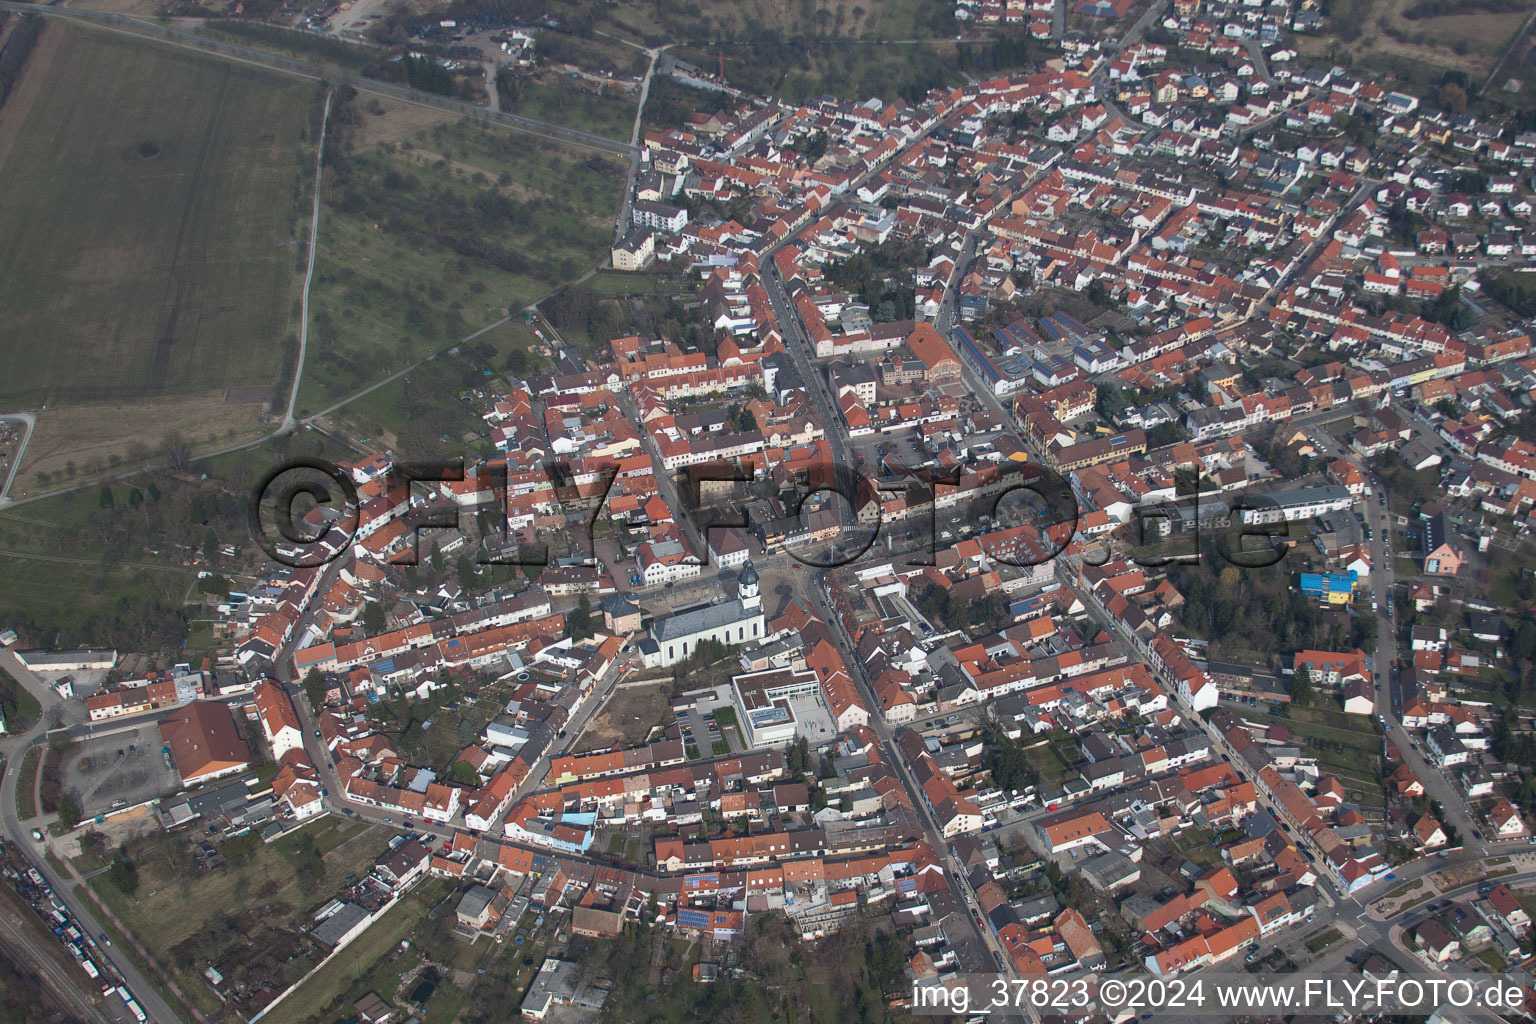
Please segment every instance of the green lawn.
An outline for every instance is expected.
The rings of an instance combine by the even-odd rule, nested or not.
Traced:
[[[1496,973],[1502,972],[1506,965],[1504,960],[1496,948],[1490,947],[1474,955],[1470,959],[1475,962],[1479,962],[1485,965],[1489,971]]]
[[[1317,954],[1341,940],[1343,937],[1340,931],[1336,929],[1329,929],[1307,939],[1305,945],[1310,953]]]
[[[44,76],[41,91],[22,115],[9,152],[0,139],[0,225],[0,382],[0,405],[34,408],[43,403],[122,400],[218,391],[232,385],[271,385],[278,371],[295,276],[295,208],[306,189],[298,160],[314,88],[246,66],[84,28],[53,24],[45,32],[58,34],[58,50],[48,59],[46,33],[26,73]],[[164,430],[149,422],[118,422],[122,431]]]
[[[8,731],[13,732],[23,731],[18,727],[24,724],[29,726],[38,722],[42,714],[40,702],[28,689],[4,670],[0,670],[0,709],[5,709]]]
[[[617,159],[458,121],[419,131],[409,139],[358,151],[340,160],[322,215],[315,279],[312,287],[310,349],[300,392],[299,411],[313,413],[430,354],[451,348],[467,336],[534,302],[601,262],[607,253],[627,168]],[[487,332],[485,342],[508,350],[528,341],[525,326],[507,333]],[[348,149],[344,129],[333,142],[339,151]]]
[[[43,747],[31,747],[26,753],[19,769],[20,773],[16,793],[17,818],[24,821],[37,815],[33,792],[36,775],[40,765]]]

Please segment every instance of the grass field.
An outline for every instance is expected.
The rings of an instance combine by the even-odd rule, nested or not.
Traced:
[[[155,990],[168,1007],[181,1014],[185,1005],[167,986],[160,970],[146,962],[123,933],[104,914],[99,917],[98,923],[116,946],[119,954],[126,957]],[[87,885],[76,885],[73,889],[74,896],[83,906],[93,906],[94,891]]]
[[[0,615],[13,625],[25,628],[36,627],[40,632],[61,631],[75,637],[105,636],[93,624],[112,619],[125,608],[147,609],[156,604],[178,606],[194,573],[189,570],[145,571],[141,568],[54,562],[0,555],[0,570],[7,583],[0,591]]]
[[[1374,724],[1361,716],[1348,715],[1335,707],[1305,707],[1291,706],[1287,718],[1272,717],[1260,709],[1247,708],[1239,709],[1241,716],[1266,726],[1279,724],[1289,729],[1293,743],[1302,747],[1303,755],[1316,756],[1323,773],[1336,775],[1347,791],[1358,791],[1364,803],[1378,803],[1381,799],[1379,770],[1381,738]],[[1319,703],[1333,698],[1325,694],[1318,697]],[[1355,792],[1350,792],[1350,800],[1356,799]]]
[[[342,997],[356,991],[355,999],[369,991],[369,985],[376,983],[392,994],[393,986],[385,983],[390,971],[383,959],[419,926],[427,911],[441,894],[442,884],[433,880],[419,885],[324,966],[309,976],[298,989],[269,1011],[263,1019],[268,1024],[296,1024],[311,1019],[330,1019],[325,1014]],[[394,974],[394,984],[399,985],[397,970]],[[419,958],[411,957],[410,963],[419,962]]]
[[[172,857],[169,846],[181,837],[159,837],[160,845],[135,855],[141,885],[133,898],[125,895],[101,876],[92,879],[93,886],[146,945],[154,951],[165,952],[196,932],[217,915],[239,912],[256,897],[270,906],[264,917],[270,921],[293,921],[302,916],[304,910],[321,902],[335,885],[323,882],[319,893],[300,893],[292,860],[287,851],[292,839],[259,846],[247,862],[209,873],[193,873]],[[367,864],[386,846],[391,831],[327,816],[304,828],[324,853],[330,878],[337,883],[346,872]]]
[[[157,836],[150,847],[134,853],[140,884],[135,896],[126,896],[102,874],[89,879],[93,889],[165,968],[173,973],[183,990],[206,1011],[216,1012],[221,1004],[200,980],[201,966],[221,956],[217,935],[233,941],[257,918],[262,925],[293,926],[312,908],[338,887],[345,873],[367,865],[387,845],[389,830],[326,816],[304,829],[324,855],[327,873],[314,892],[301,892],[290,849],[292,837],[257,847],[247,860],[211,873],[198,873],[172,854],[184,838]],[[197,950],[190,960],[183,945],[196,937]]]
[[[933,36],[938,25],[951,25],[953,7],[940,0],[878,0],[872,3],[848,5],[836,0],[704,0],[696,5],[677,5],[654,2],[619,5],[606,14],[610,22],[638,38],[666,30],[685,29],[689,37],[736,39],[764,29],[788,37],[808,35],[892,39],[924,38]]]
[[[312,302],[311,346],[300,393],[299,413],[313,413],[539,299],[598,264],[606,254],[627,168],[619,160],[469,123],[401,115],[391,103],[368,100],[357,110],[356,123],[337,145],[342,155],[323,210]],[[492,331],[491,344],[517,344]]]
[[[1442,69],[1464,71],[1478,82],[1491,71],[1500,54],[1508,47],[1532,10],[1529,4],[1522,10],[1495,13],[1476,8],[1446,16],[1412,20],[1401,16],[1416,0],[1342,0],[1334,6],[1334,27],[1354,23],[1360,26],[1357,38],[1345,27],[1343,37],[1330,34],[1298,37],[1297,48],[1307,55],[1323,55],[1335,51],[1346,52],[1372,66],[1398,73],[1421,85],[1437,86]],[[1507,66],[1507,71],[1522,78],[1518,61]]]
[[[296,256],[294,211],[306,188],[298,155],[313,99],[313,89],[257,70],[75,26],[49,26],[0,122],[0,192],[14,200],[0,205],[0,309],[0,407],[36,409],[47,403],[17,487],[22,490],[41,461],[58,458],[54,420],[111,402],[111,420],[94,424],[99,456],[124,451],[133,438],[155,444],[169,428],[182,429],[179,401],[213,400],[216,416],[198,408],[197,437],[251,427],[251,408],[221,405],[226,387],[273,383],[290,323]],[[93,456],[69,453],[82,469]]]
[[[634,92],[601,95],[568,78],[546,75],[542,79],[522,81],[516,102],[508,109],[512,113],[565,126],[627,143],[630,139],[637,107],[638,94]]]

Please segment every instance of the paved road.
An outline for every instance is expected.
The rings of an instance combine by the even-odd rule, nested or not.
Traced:
[[[1270,74],[1262,47],[1257,39],[1248,36],[1243,42],[1254,64],[1257,75],[1267,84],[1273,85],[1273,80]]]
[[[1339,446],[1324,430],[1308,431],[1319,448],[1331,458],[1345,458],[1355,464],[1372,482],[1373,495],[1362,499],[1373,534],[1370,544],[1371,572],[1369,579],[1370,599],[1376,603],[1377,644],[1371,665],[1376,686],[1375,710],[1403,760],[1422,782],[1428,796],[1441,804],[1444,823],[1456,827],[1464,844],[1479,855],[1486,855],[1488,844],[1476,836],[1477,827],[1460,793],[1439,767],[1429,762],[1415,745],[1414,738],[1402,725],[1394,697],[1396,680],[1395,667],[1399,654],[1394,611],[1395,559],[1386,552],[1391,534],[1389,498],[1381,481],[1373,476],[1358,455]]]
[[[34,432],[36,423],[36,414],[31,412],[22,412],[0,416],[0,420],[17,422],[21,422],[26,426],[23,436],[12,455],[10,467],[3,484],[0,488],[0,508],[10,504],[9,491],[20,465],[26,448]]]
[[[485,74],[489,109],[498,113],[502,110],[499,91],[497,84],[498,65],[494,60],[483,61],[481,66]]]

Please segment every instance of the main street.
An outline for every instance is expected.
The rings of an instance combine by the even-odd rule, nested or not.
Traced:
[[[797,575],[793,586],[811,611],[826,622],[834,641],[870,712],[871,727],[880,743],[882,757],[895,767],[911,802],[924,823],[928,841],[935,851],[943,851],[949,880],[948,899],[953,906],[935,906],[937,918],[953,922],[958,916],[967,923],[965,932],[949,931],[950,940],[960,947],[962,966],[971,971],[1001,970],[1008,978],[1015,978],[1011,957],[981,919],[974,892],[949,847],[900,749],[896,744],[852,643],[818,587],[807,583],[810,576],[824,586],[826,570],[814,570]],[[815,349],[790,300],[772,254],[794,239],[794,234],[759,256],[759,270],[790,356],[817,405],[830,446],[834,466],[851,468],[853,464],[841,426],[843,422],[825,375],[815,361]],[[850,192],[858,189],[905,149],[874,166],[848,187]],[[855,511],[843,501],[836,501],[840,523],[846,525]],[[908,148],[922,141],[938,127],[937,119],[908,144]],[[1033,1010],[1011,1016],[1036,1019]]]
[[[1377,623],[1377,642],[1372,657],[1375,711],[1387,737],[1394,743],[1401,759],[1425,786],[1426,796],[1440,804],[1443,822],[1456,828],[1464,845],[1479,857],[1489,849],[1461,795],[1442,770],[1424,757],[1411,734],[1402,726],[1396,667],[1399,655],[1394,605],[1395,561],[1391,548],[1392,520],[1389,497],[1381,480],[1375,477],[1357,454],[1344,448],[1321,428],[1307,431],[1317,447],[1331,459],[1346,458],[1371,480],[1372,494],[1362,498],[1373,535],[1369,543],[1371,569],[1368,581],[1369,593]],[[1366,614],[1362,600],[1357,614]]]

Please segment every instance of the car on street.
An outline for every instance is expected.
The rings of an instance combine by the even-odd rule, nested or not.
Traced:
[[[104,932],[98,934],[98,940],[105,946],[111,946],[112,942],[106,933]]]

